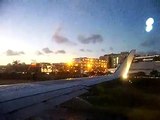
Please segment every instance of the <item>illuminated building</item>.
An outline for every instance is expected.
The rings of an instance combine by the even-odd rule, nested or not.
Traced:
[[[57,73],[61,72],[65,72],[68,71],[67,66],[67,64],[65,63],[53,63],[52,66],[52,72]]]
[[[67,63],[52,63],[54,64],[46,63],[39,63],[39,66],[38,64],[40,71],[40,72],[48,74],[53,73],[57,74],[60,73],[68,73],[66,72],[73,74],[84,74],[93,73],[93,75],[94,75],[98,74],[97,75],[101,73],[106,73],[108,70],[107,65],[107,61],[105,60],[101,60],[97,58],[93,58],[81,57],[83,58],[78,58],[72,59],[74,60]],[[31,68],[32,67],[38,66],[35,64],[31,64]]]
[[[47,73],[51,73],[52,71],[52,65],[49,63],[41,63],[41,72]]]
[[[107,54],[103,56],[100,56],[99,59],[103,60],[107,60],[108,62],[107,66],[109,67],[107,68],[116,68],[118,65],[119,64],[123,62],[126,57],[127,57],[129,53],[127,52],[121,52],[120,54],[116,54],[112,53],[113,54]]]
[[[72,66],[73,70],[82,74],[88,73],[90,72],[94,72],[95,74],[99,72],[105,73],[105,71],[106,73],[108,69],[107,68],[107,61],[105,60],[101,60],[97,58],[92,58],[83,57],[79,58],[75,58],[73,61],[73,65]]]

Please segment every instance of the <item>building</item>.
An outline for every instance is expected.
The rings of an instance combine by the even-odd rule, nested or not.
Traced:
[[[93,73],[94,75],[98,74],[97,75],[101,73],[106,73],[108,71],[107,66],[107,61],[105,60],[101,60],[97,58],[92,58],[82,57],[80,58],[74,58],[71,62],[65,63],[52,63],[54,64],[46,63],[41,63],[41,72],[45,73],[49,73],[48,74],[52,72],[53,73],[62,73],[60,72],[66,73],[68,72],[72,74],[84,74]]]
[[[68,71],[67,64],[68,63],[53,63],[52,66],[52,72],[55,73],[64,72]]]
[[[160,61],[160,55],[149,55],[145,56],[139,56],[135,57],[133,62],[149,62],[156,61]]]
[[[129,52],[121,52],[120,55],[119,63],[122,63],[124,60],[129,54]]]
[[[120,54],[115,54],[111,53],[113,54],[107,54],[103,56],[100,56],[99,59],[108,61],[108,66],[107,64],[108,68],[116,68],[120,62],[119,60]]]
[[[97,58],[92,58],[83,57],[79,58],[75,58],[72,63],[71,65],[71,63],[67,65],[70,66],[72,69],[72,71],[82,73],[80,74],[85,74],[93,72],[95,74],[102,73],[106,73],[108,71],[107,66],[107,61],[105,60],[101,60]]]
[[[49,73],[47,74],[52,73],[56,73],[65,72],[69,71],[67,65],[67,63],[52,63],[54,64],[48,63],[41,63],[41,72],[45,73]]]
[[[48,63],[42,63],[40,64],[41,68],[41,72],[44,73],[48,73],[48,74],[52,72],[53,72],[53,68],[52,64]]]
[[[129,52],[122,52],[119,54],[114,54],[114,53],[103,55],[105,56],[100,56],[99,59],[108,61],[108,65],[107,63],[108,68],[116,68],[119,64],[123,62],[126,57],[128,56]]]

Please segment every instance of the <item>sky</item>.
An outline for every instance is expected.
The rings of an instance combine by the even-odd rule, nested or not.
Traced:
[[[78,57],[98,57],[105,54],[112,53],[118,53],[124,51],[130,51],[131,49],[135,49],[139,52],[148,53],[146,52],[154,53],[160,52],[160,5],[160,0],[0,0],[0,65],[4,64],[11,63],[15,60],[19,60],[22,62],[31,63],[32,61],[43,62],[65,62],[69,61],[73,58]],[[150,32],[146,32],[146,20],[150,17],[154,19],[153,28]]]

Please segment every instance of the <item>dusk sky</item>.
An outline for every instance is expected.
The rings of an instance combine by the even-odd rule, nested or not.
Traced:
[[[140,52],[160,52],[160,0],[0,0],[0,64],[5,64],[13,62],[13,60],[19,60],[23,62],[30,63],[35,60],[38,62],[66,62],[70,60],[75,57],[81,57],[85,56],[90,57],[98,57],[105,54],[110,53],[116,53],[124,51],[130,51],[131,49],[135,49]],[[153,28],[150,32],[146,32],[146,20],[150,17],[154,19]]]

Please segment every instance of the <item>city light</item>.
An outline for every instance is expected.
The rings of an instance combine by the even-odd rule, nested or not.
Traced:
[[[36,63],[31,63],[31,65],[32,67],[36,67]]]
[[[72,66],[73,65],[73,61],[71,61],[67,62],[68,67],[69,66]]]
[[[93,66],[89,63],[88,62],[87,66],[89,69]]]
[[[28,72],[32,70],[33,71],[39,72],[39,74],[42,73],[46,73],[46,74],[50,73],[58,75],[59,74],[64,73],[68,73],[77,76],[77,75],[81,75],[85,74],[88,75],[92,74],[101,75],[103,73],[107,73],[109,68],[113,68],[117,66],[117,65],[121,59],[121,57],[128,55],[126,54],[122,54],[124,55],[118,54],[110,54],[106,57],[107,56],[102,56],[99,58],[94,58],[82,57],[71,59],[68,62],[64,63],[38,63],[35,61],[34,61],[30,64],[26,65],[26,69],[28,70],[25,70],[25,66],[22,71],[22,72],[27,71],[29,71]],[[123,78],[127,78],[127,74],[126,76],[125,74]],[[110,62],[108,61],[111,60]],[[2,71],[4,71],[3,69]],[[123,77],[123,74],[122,75]]]

